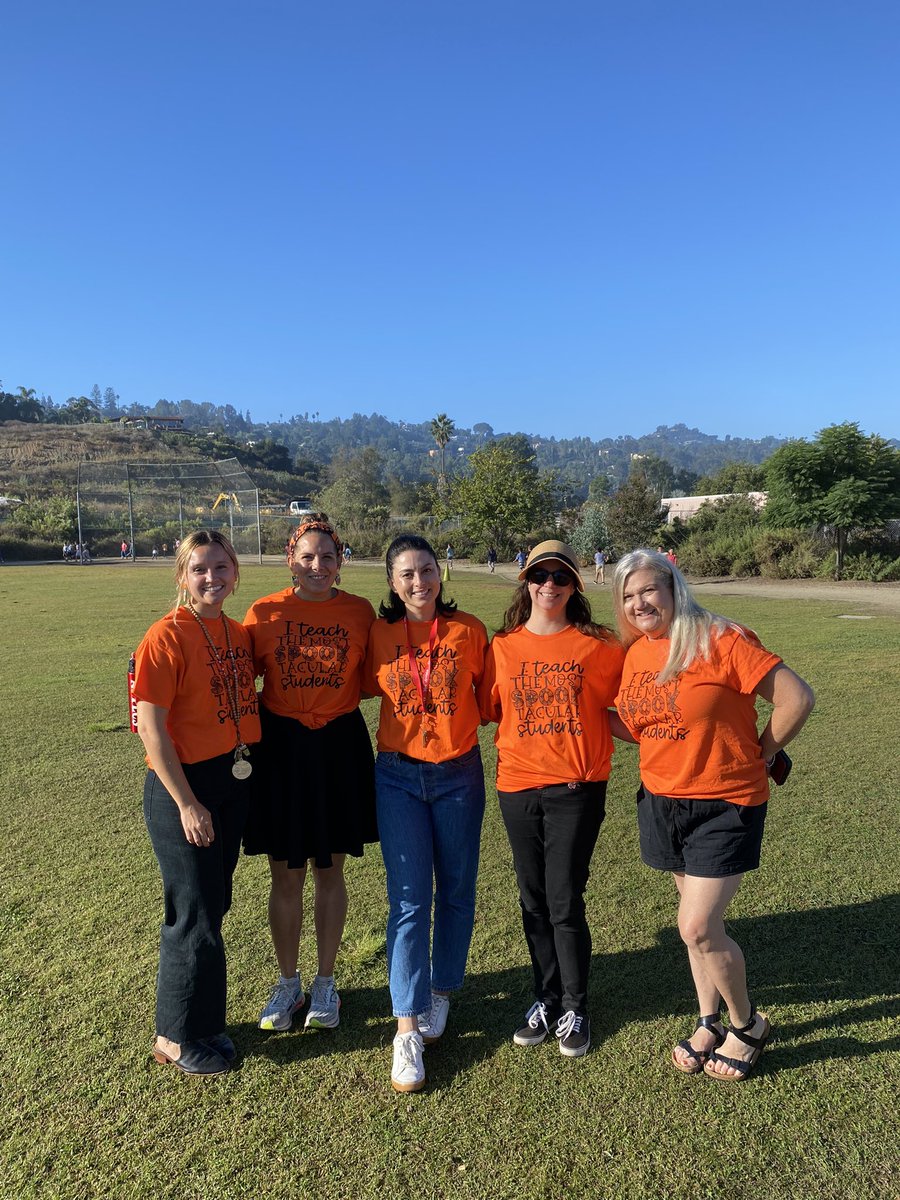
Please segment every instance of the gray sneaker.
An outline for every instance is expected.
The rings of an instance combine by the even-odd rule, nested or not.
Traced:
[[[341,1001],[336,989],[333,976],[326,978],[317,975],[314,979],[311,990],[310,1005],[305,1021],[305,1028],[331,1029],[337,1027],[339,1023],[339,1012]]]
[[[521,1046],[533,1046],[543,1043],[550,1034],[551,1028],[558,1020],[558,1009],[553,1014],[543,1002],[536,1002],[528,1011],[525,1018],[525,1023],[514,1033],[513,1038],[514,1043]]]
[[[290,980],[280,977],[278,982],[272,987],[268,1001],[261,1012],[258,1023],[260,1029],[272,1031],[283,1031],[289,1029],[292,1025],[294,1014],[304,1006],[305,996],[299,975]]]
[[[587,1015],[570,1010],[564,1013],[557,1023],[556,1036],[559,1040],[559,1049],[561,1054],[570,1057],[579,1057],[587,1053],[590,1047],[590,1022]]]

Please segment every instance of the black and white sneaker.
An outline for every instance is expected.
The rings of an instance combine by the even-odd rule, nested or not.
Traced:
[[[514,1033],[513,1038],[514,1043],[521,1046],[533,1046],[543,1043],[550,1034],[552,1025],[556,1022],[556,1017],[543,1002],[536,1002],[528,1011],[525,1018],[525,1023]]]
[[[571,1010],[564,1013],[557,1022],[556,1031],[556,1036],[559,1040],[559,1049],[561,1054],[570,1057],[579,1057],[587,1053],[590,1047],[590,1022],[588,1016]]]

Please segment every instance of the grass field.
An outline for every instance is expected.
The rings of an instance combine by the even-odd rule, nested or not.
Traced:
[[[777,1033],[757,1073],[738,1087],[682,1076],[669,1066],[670,1047],[691,1029],[694,1009],[686,960],[674,931],[673,885],[638,862],[633,804],[636,778],[634,750],[618,751],[589,890],[594,1049],[582,1060],[565,1060],[553,1046],[517,1049],[509,1037],[531,1000],[512,866],[490,788],[470,970],[442,1042],[427,1051],[428,1090],[398,1098],[389,1087],[392,1023],[386,981],[384,876],[377,847],[347,866],[352,905],[337,976],[343,999],[342,1024],[334,1033],[262,1034],[254,1021],[274,974],[265,914],[267,886],[265,862],[243,859],[226,931],[230,968],[229,1027],[241,1054],[240,1070],[216,1080],[190,1079],[150,1061],[161,886],[141,816],[142,747],[125,728],[127,657],[149,623],[165,611],[173,588],[166,565],[118,566],[0,568],[3,632],[0,738],[0,935],[2,1136],[0,1197],[251,1200],[257,1197],[660,1198],[896,1198],[900,1029],[898,1025],[898,703],[900,617],[845,622],[842,601],[722,598],[720,609],[750,625],[816,688],[819,705],[793,750],[795,773],[771,805],[762,868],[748,878],[730,910],[731,927],[748,954],[752,994]],[[462,606],[495,626],[511,591],[508,580],[461,574],[450,589]],[[240,617],[251,600],[288,582],[283,568],[248,566],[230,614]],[[381,572],[355,563],[344,583],[375,600],[382,592]],[[600,620],[611,617],[606,593],[595,604]],[[305,981],[315,970],[307,944],[302,956]]]

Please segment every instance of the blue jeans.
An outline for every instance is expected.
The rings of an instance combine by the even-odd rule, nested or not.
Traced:
[[[485,799],[484,779],[479,746],[458,758],[442,763],[417,762],[392,752],[378,753],[375,772],[378,823],[386,872],[389,907],[387,946],[389,980],[394,1017],[412,1017],[431,1008],[431,990],[450,991],[461,987],[474,923],[476,882]],[[431,938],[432,900],[434,904],[434,932]]]

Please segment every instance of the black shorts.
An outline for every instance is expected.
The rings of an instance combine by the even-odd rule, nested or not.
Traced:
[[[686,799],[665,797],[651,793],[642,785],[637,794],[637,808],[642,862],[655,869],[682,873],[705,878],[724,878],[758,868],[767,804],[747,806],[716,799]]]

